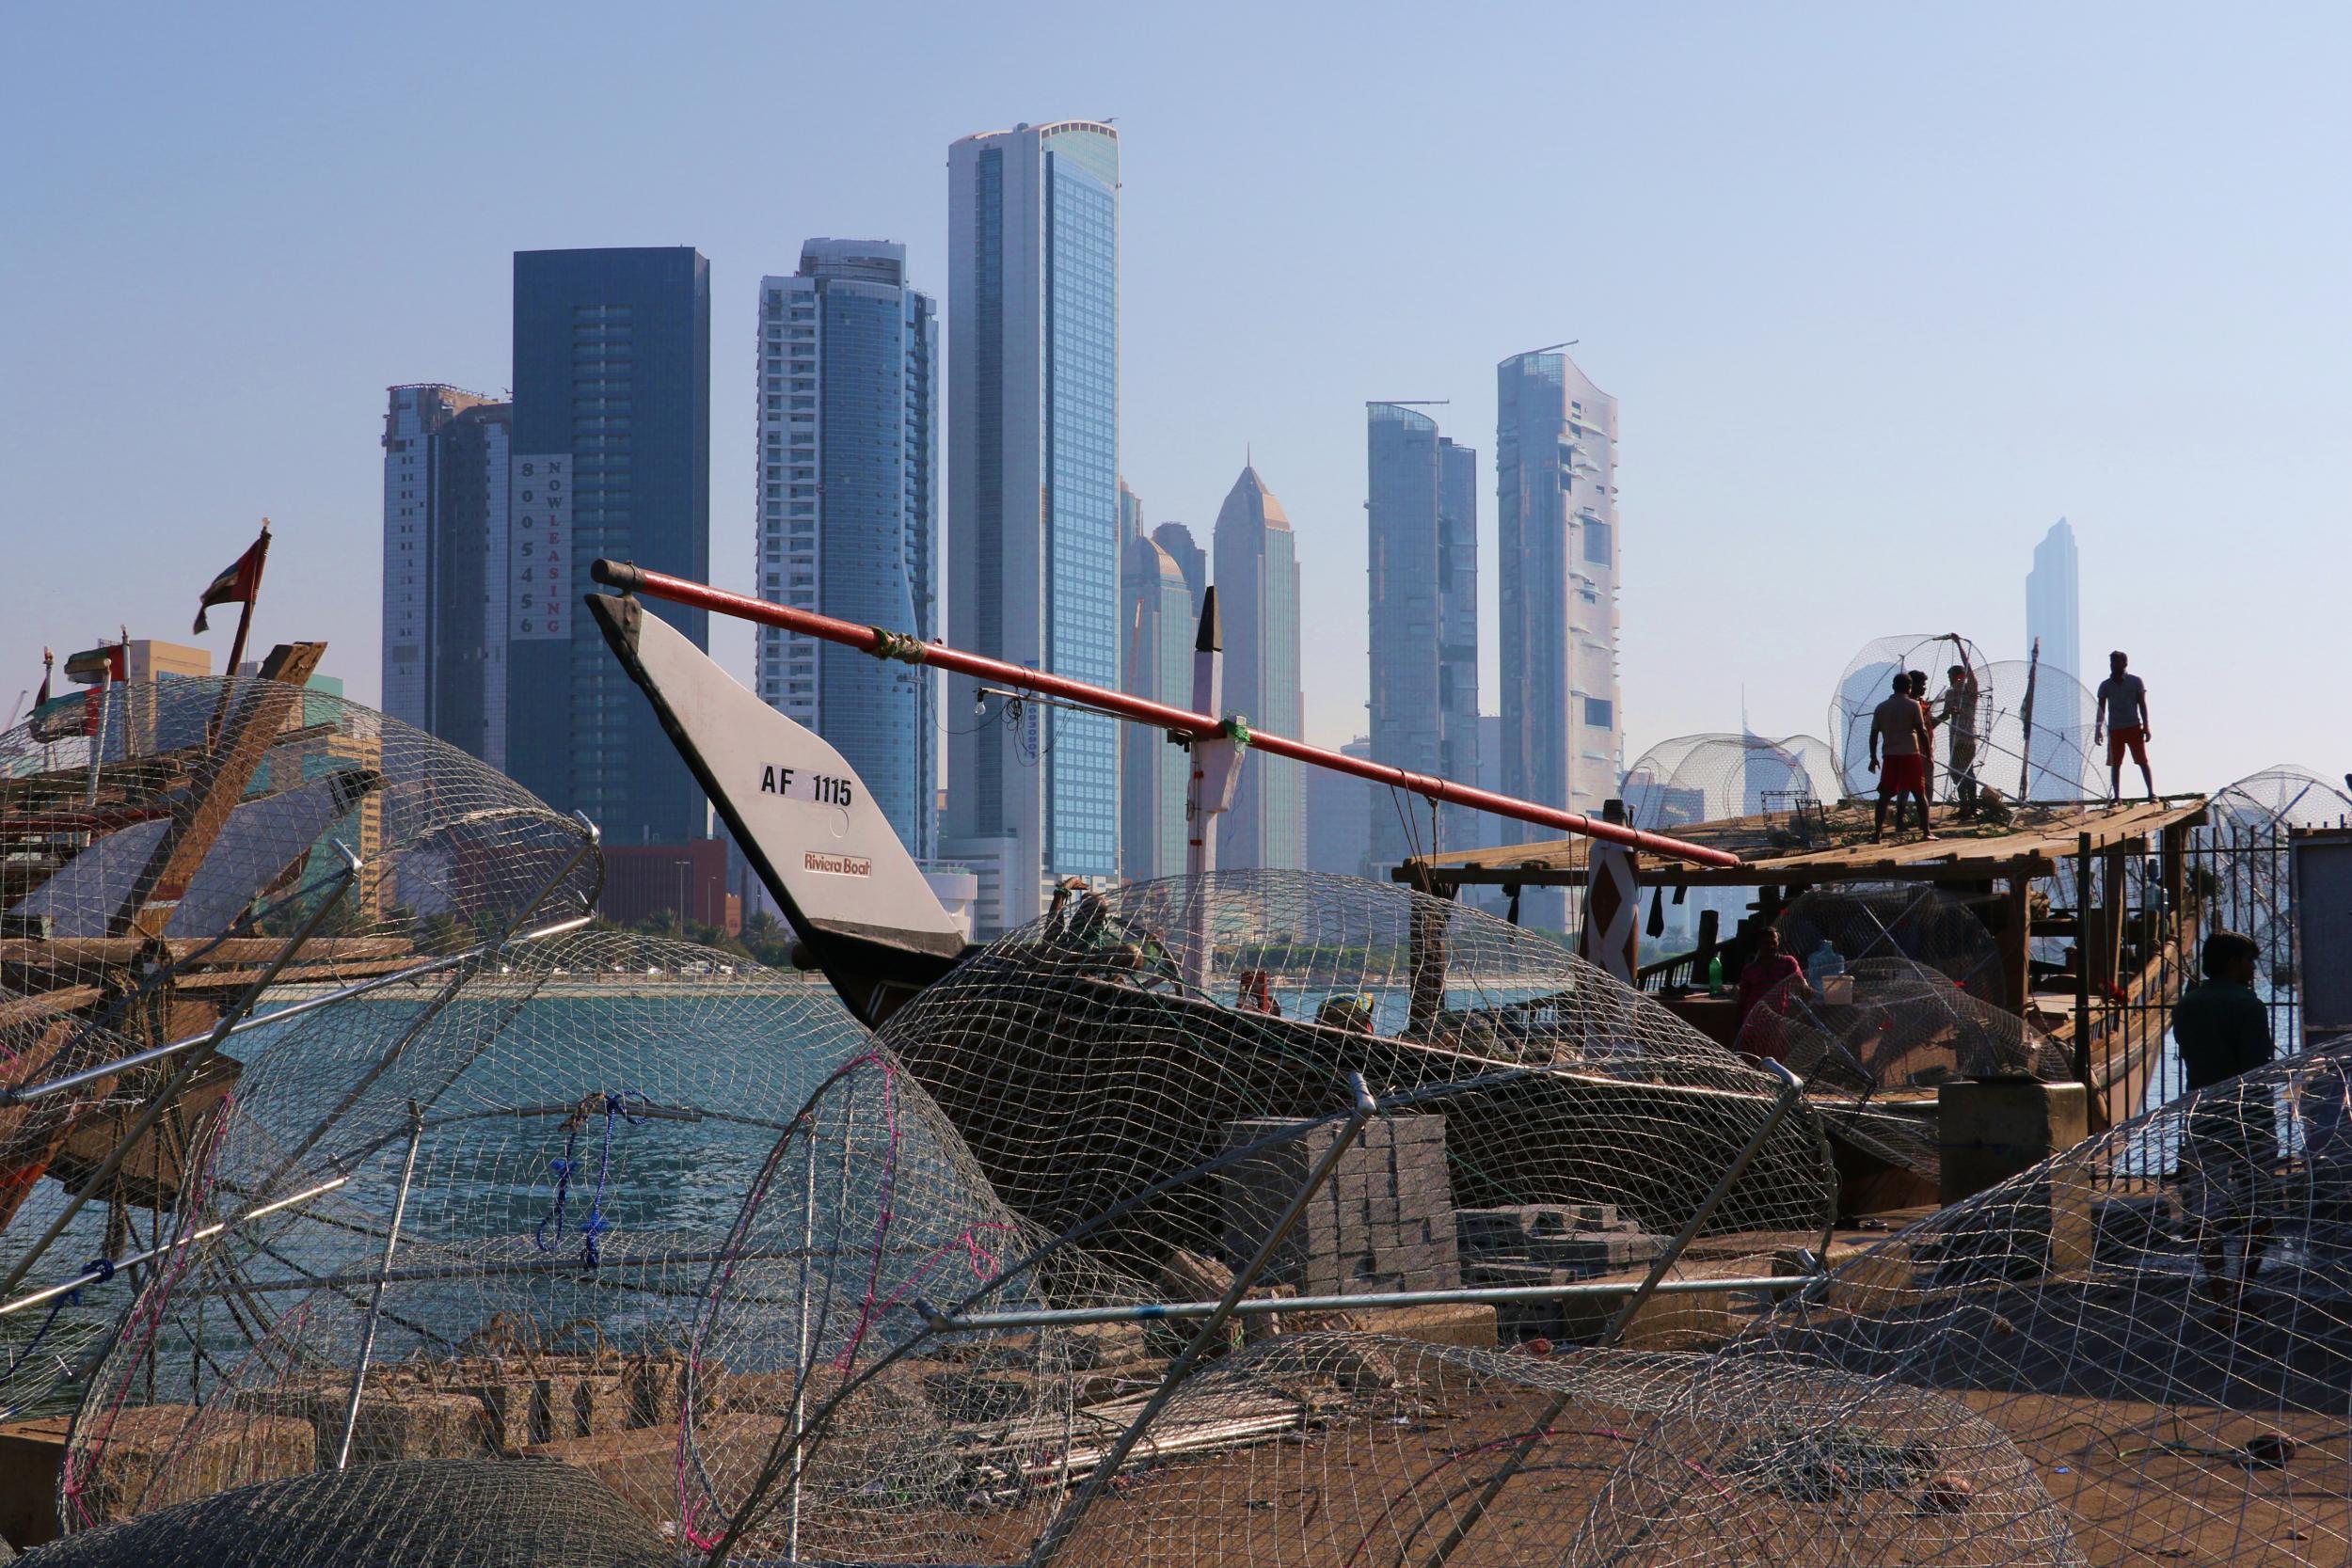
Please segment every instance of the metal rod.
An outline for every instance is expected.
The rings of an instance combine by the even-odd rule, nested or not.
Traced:
[[[424,1126],[421,1106],[413,1100],[409,1103],[409,1134],[402,1173],[379,1265],[363,1321],[360,1342],[345,1412],[336,1464],[338,1472],[347,1467],[391,1263],[397,1247]]]
[[[1034,694],[1068,699],[1117,717],[1150,724],[1193,739],[1216,739],[1228,735],[1224,721],[1217,715],[1196,712],[881,629],[731,593],[661,572],[600,558],[591,568],[595,580],[607,586],[819,639],[866,652],[995,681]],[[1281,736],[1250,730],[1247,744],[1254,750],[1353,775],[1430,799],[1706,865],[1734,867],[1742,862],[1734,854],[1325,749]]]
[[[1348,1075],[1354,1102],[1330,1147],[1321,1155],[1283,1211],[1182,1353],[1169,1365],[1160,1384],[1098,1464],[1074,1499],[1066,1499],[1028,1556],[1026,1568],[1046,1568],[1056,1560],[1147,1429],[1221,1334],[1236,1307],[1282,1246],[1316,1194],[1328,1180],[1365,1125],[1381,1108],[1359,1073]]]
[[[286,1022],[332,1005],[463,964],[490,951],[487,944],[429,960],[403,970],[356,982],[268,1012],[238,1018],[230,1030],[230,1036]],[[194,1035],[34,1085],[0,1090],[0,1108],[79,1087],[89,1082],[163,1060],[202,1044],[212,1037],[209,1033]],[[543,940],[581,928],[592,922],[593,916],[581,915],[514,937],[515,943]]]
[[[289,960],[312,936],[358,881],[362,861],[339,840],[334,847],[346,863],[326,894],[299,928],[225,1012],[205,1041],[187,1055],[144,1102],[100,1165],[81,1186],[46,1230],[0,1281],[0,1295],[15,1288],[87,1202],[90,1196],[100,1191],[141,1138],[145,1137],[177,1100],[197,1069],[213,1056],[237,1019],[248,1013]]]
[[[204,1227],[184,1237],[184,1244],[193,1244],[347,1185],[350,1177],[341,1176],[258,1207],[233,1218]],[[0,1317],[5,1317],[103,1280],[105,1271],[89,1268],[74,1278],[27,1293],[0,1305]],[[183,1239],[175,1239],[111,1261],[116,1270],[147,1261],[183,1243]]]
[[[812,1135],[804,1139],[804,1178],[801,1262],[799,1284],[796,1372],[792,1409],[793,1439],[786,1561],[796,1563],[801,1560],[799,1546],[803,1487],[806,1384],[810,1370],[810,1263],[814,1243],[814,1209],[816,1197],[816,1138]]]
[[[1582,1281],[1534,1286],[1467,1288],[1327,1296],[1245,1299],[1234,1306],[1232,1316],[1246,1317],[1304,1311],[1370,1310],[1438,1305],[1498,1304],[1615,1297],[1640,1291],[1641,1280]],[[915,1309],[931,1327],[943,1332],[1000,1330],[1119,1323],[1142,1323],[1205,1318],[1216,1310],[1216,1302],[1167,1303],[961,1315],[942,1313],[926,1302],[915,1302]],[[1657,1295],[1720,1291],[1758,1291],[1797,1289],[1814,1283],[1815,1275],[1744,1276],[1662,1281],[1653,1289]]]
[[[2092,896],[2092,835],[2086,831],[2078,834],[2075,898],[2076,908],[2074,1028],[2073,1043],[2073,1067],[2074,1077],[2090,1093],[2091,1086],[2090,963],[2090,908]]]
[[[1766,1059],[1763,1065],[1784,1080],[1783,1090],[1763,1123],[1742,1148],[1668,1246],[1653,1263],[1647,1275],[1605,1328],[1595,1348],[1607,1348],[1620,1338],[1645,1303],[1656,1294],[1665,1276],[1735,1185],[1802,1094],[1804,1082],[1778,1061]],[[1556,1396],[1422,1567],[1441,1568],[1482,1519],[1571,1402],[1573,1391],[1565,1389]]]

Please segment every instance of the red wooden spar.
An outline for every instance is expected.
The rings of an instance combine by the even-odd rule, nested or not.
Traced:
[[[596,581],[628,592],[838,643],[870,655],[921,663],[1089,707],[1200,740],[1227,734],[1221,719],[1068,678],[807,610],[778,605],[626,562],[598,559],[591,568]],[[1249,749],[1346,773],[1430,799],[1705,865],[1729,867],[1742,863],[1731,853],[1338,752],[1251,728],[1246,738]]]

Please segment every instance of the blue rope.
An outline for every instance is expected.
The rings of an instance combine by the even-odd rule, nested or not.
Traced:
[[[631,1125],[642,1125],[645,1118],[628,1114],[626,1109],[626,1096],[608,1093],[605,1097],[605,1121],[599,1166],[589,1216],[580,1227],[583,1235],[582,1262],[593,1269],[600,1264],[600,1237],[612,1227],[611,1222],[602,1215],[601,1207],[609,1168],[615,1120],[624,1118]]]
[[[35,1333],[9,1360],[5,1373],[0,1373],[0,1377],[10,1379],[38,1348],[65,1307],[80,1305],[82,1286],[77,1285],[74,1289],[53,1300],[51,1307]],[[80,1273],[96,1276],[83,1281],[84,1285],[108,1283],[114,1276],[118,1265],[111,1259],[101,1256],[87,1262]]]
[[[549,1167],[557,1179],[552,1210],[534,1230],[534,1245],[542,1252],[554,1252],[560,1243],[570,1181],[577,1169],[574,1155],[578,1128],[567,1129],[564,1156],[549,1162]],[[556,1240],[550,1240],[548,1234],[551,1227],[556,1233]]]

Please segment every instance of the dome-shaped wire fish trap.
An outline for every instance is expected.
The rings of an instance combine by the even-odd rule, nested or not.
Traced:
[[[2352,1434],[2344,1391],[2352,1383],[2352,1095],[2344,1056],[2314,1052],[2193,1094],[2051,1158],[1840,1264],[1720,1354],[1728,1362],[1767,1352],[1804,1354],[1898,1391],[1923,1388],[1959,1401],[2010,1437],[2050,1488],[2090,1561],[2341,1562],[2352,1556]]]
[[[1682,825],[1735,817],[1760,817],[1788,832],[1791,846],[1808,843],[1821,832],[1821,811],[1842,794],[1834,755],[1826,742],[1803,734],[1779,739],[1742,734],[1704,734],[1676,737],[1650,748],[1625,772],[1620,790],[1630,824],[1643,831],[1670,833]]]
[[[1956,634],[1908,634],[1876,639],[1855,655],[1837,682],[1828,711],[1828,743],[1835,754],[1836,773],[1846,797],[1860,798],[1876,794],[1879,777],[1867,766],[1872,718],[1878,705],[1891,694],[1893,677],[1899,673],[1924,673],[1931,708],[1941,710],[1939,699],[1952,685],[1947,671],[1957,664],[1975,673],[1981,713],[1992,711],[2001,697],[1989,677],[1993,667],[1973,642]],[[1942,799],[1947,785],[1950,731],[1936,731],[1937,768],[1932,775]]]
[[[94,1271],[105,1285],[115,1260],[158,1251],[210,1117],[237,1091],[255,1010],[315,1005],[328,993],[428,974],[444,984],[487,948],[586,922],[601,878],[592,832],[457,749],[356,704],[271,678],[167,680],[84,695],[62,728],[51,704],[0,741],[0,1299]],[[14,1413],[40,1404],[78,1368],[108,1320],[98,1304],[50,1300],[0,1316],[10,1342],[3,1402]]]

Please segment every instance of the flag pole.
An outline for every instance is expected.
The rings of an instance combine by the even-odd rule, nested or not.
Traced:
[[[238,668],[243,661],[270,539],[269,519],[263,517],[250,591],[244,596],[228,660],[222,692],[207,736],[207,750],[215,745],[226,721]]]

